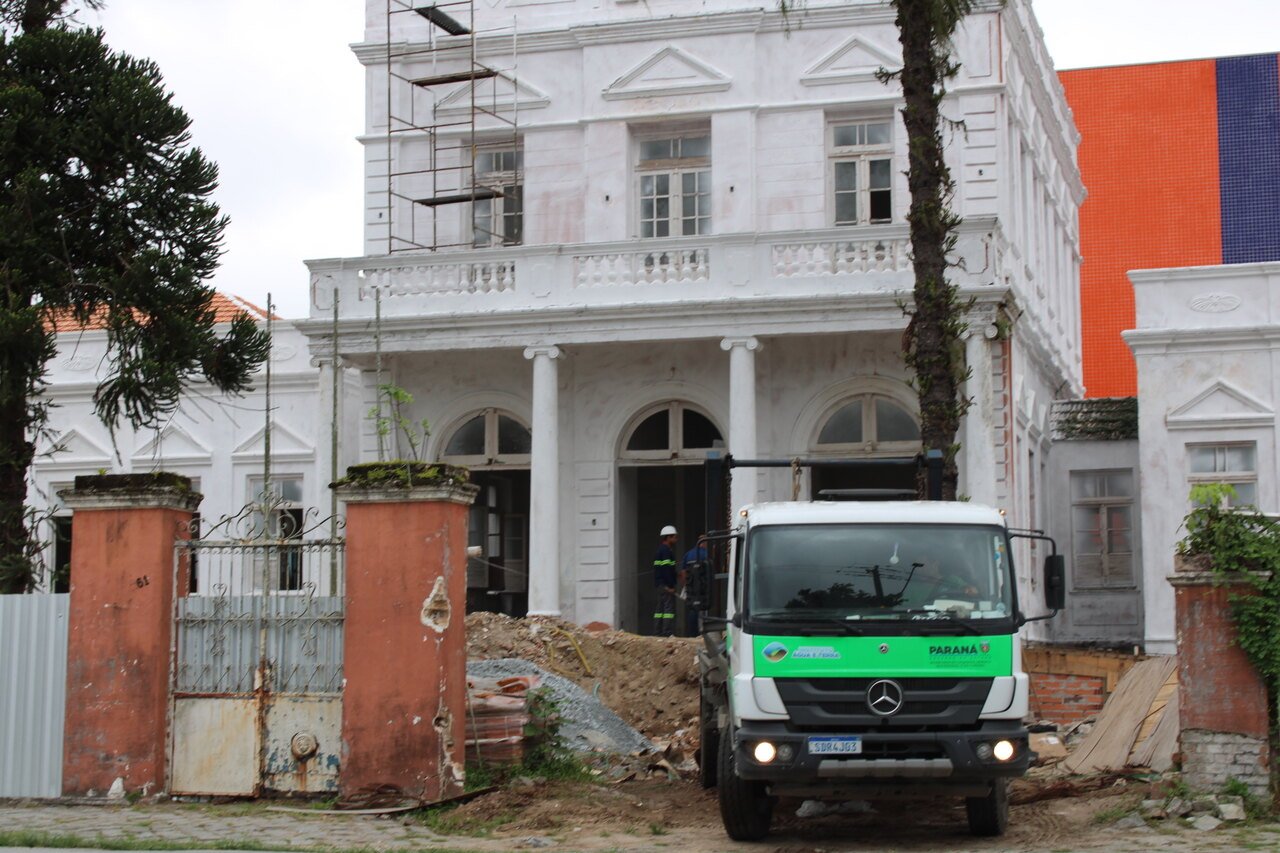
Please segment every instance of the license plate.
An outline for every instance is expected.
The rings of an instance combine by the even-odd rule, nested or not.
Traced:
[[[837,737],[808,737],[808,750],[811,755],[856,755],[862,753],[862,740],[860,736],[841,736]]]

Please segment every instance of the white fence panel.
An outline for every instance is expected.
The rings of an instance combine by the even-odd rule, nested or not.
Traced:
[[[0,797],[57,797],[61,795],[67,663],[69,594],[0,595]]]

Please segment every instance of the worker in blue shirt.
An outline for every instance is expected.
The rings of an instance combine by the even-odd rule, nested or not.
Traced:
[[[699,534],[695,547],[686,552],[681,561],[679,579],[682,587],[688,590],[690,581],[690,572],[704,572],[708,559],[708,553],[704,536]],[[686,595],[686,609],[685,616],[687,636],[697,636],[699,615],[696,607],[692,606],[693,602]]]
[[[675,629],[677,573],[674,548],[677,538],[677,530],[673,525],[666,525],[660,532],[660,542],[653,561],[653,572],[656,595],[653,632],[655,636],[674,636]]]

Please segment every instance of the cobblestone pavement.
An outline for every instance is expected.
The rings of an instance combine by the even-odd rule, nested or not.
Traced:
[[[271,812],[264,803],[222,805],[175,804],[127,806],[84,806],[36,803],[0,804],[0,837],[9,832],[9,843],[36,845],[50,843],[39,836],[57,836],[61,845],[75,838],[87,846],[105,844],[116,848],[147,849],[148,845],[256,849],[345,850],[422,850],[477,851],[481,853],[518,849],[540,849],[605,853],[609,851],[649,851],[653,853],[715,853],[719,851],[768,851],[772,853],[905,850],[990,853],[1131,851],[1135,853],[1159,849],[1164,853],[1228,853],[1249,850],[1280,850],[1280,824],[1224,827],[1209,833],[1174,827],[1087,828],[1068,839],[1046,837],[1043,843],[982,842],[957,832],[933,840],[895,835],[893,826],[857,839],[844,834],[818,837],[778,833],[762,844],[742,845],[729,842],[718,825],[681,829],[655,834],[642,829],[593,826],[573,827],[571,819],[563,830],[547,836],[531,836],[526,832],[506,835],[442,836],[410,817],[333,816]],[[29,839],[17,838],[11,833],[34,832]]]

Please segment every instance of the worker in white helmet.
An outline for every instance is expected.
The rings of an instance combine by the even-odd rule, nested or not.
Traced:
[[[660,532],[660,542],[653,561],[653,572],[656,594],[653,633],[658,636],[673,636],[675,629],[677,572],[674,548],[677,538],[677,529],[672,525],[665,525]]]

